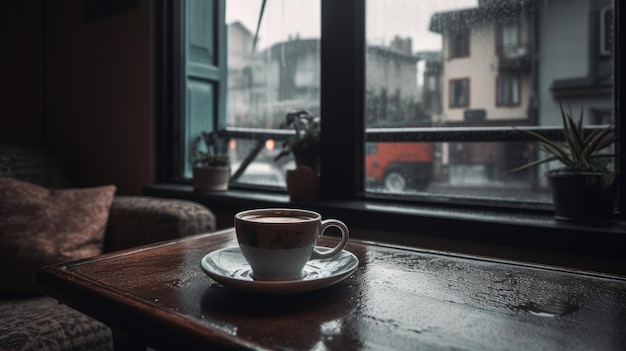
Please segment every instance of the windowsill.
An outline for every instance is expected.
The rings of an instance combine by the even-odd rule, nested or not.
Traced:
[[[321,200],[306,202],[291,202],[287,194],[249,190],[231,189],[225,192],[194,192],[191,186],[176,184],[159,184],[144,187],[144,194],[149,196],[185,199],[202,203],[217,214],[219,228],[232,226],[232,214],[244,209],[267,207],[292,207],[305,208],[320,212],[324,218],[339,218],[351,228],[351,236],[363,239],[451,251],[523,260],[626,275],[626,266],[622,249],[626,246],[626,223],[617,221],[613,224],[600,226],[563,222],[555,220],[551,214],[527,214],[519,212],[446,207],[434,205],[395,203],[380,200]]]

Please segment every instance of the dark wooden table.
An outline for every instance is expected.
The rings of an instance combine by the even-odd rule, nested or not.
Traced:
[[[609,276],[467,256],[351,240],[346,248],[360,259],[360,267],[351,277],[326,289],[293,295],[266,295],[238,292],[214,282],[200,269],[200,261],[208,252],[237,244],[232,229],[59,265],[48,266],[39,272],[38,285],[43,292],[111,326],[119,342],[115,347],[148,345],[157,349],[193,350],[249,349],[304,350],[582,350],[626,350],[626,278]],[[333,245],[330,238],[322,240],[320,244]]]

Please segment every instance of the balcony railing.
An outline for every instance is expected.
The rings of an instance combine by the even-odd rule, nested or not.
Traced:
[[[528,44],[518,44],[514,45],[501,45],[498,50],[499,56],[498,63],[500,72],[525,72],[531,70],[531,56]]]

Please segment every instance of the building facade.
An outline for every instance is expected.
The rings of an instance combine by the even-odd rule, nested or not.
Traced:
[[[584,110],[586,124],[608,123],[612,120],[611,95],[613,90],[612,73],[612,45],[610,36],[613,10],[611,0],[525,0],[509,1],[481,0],[476,8],[436,13],[431,17],[430,30],[442,35],[443,48],[441,54],[439,83],[441,102],[441,111],[433,114],[434,125],[454,127],[499,126],[561,126],[560,102],[574,111]],[[527,145],[508,143],[483,142],[442,144],[442,159],[451,169],[450,174],[455,175],[454,168],[464,175],[464,169],[482,167],[489,180],[501,179],[507,169],[515,168],[509,161],[524,158],[531,160],[537,157],[537,152]],[[537,173],[528,174],[520,173],[516,177],[533,178]]]

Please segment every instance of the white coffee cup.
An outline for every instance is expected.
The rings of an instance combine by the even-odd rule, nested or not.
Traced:
[[[244,257],[250,265],[255,280],[293,280],[300,279],[304,267],[310,259],[330,258],[341,252],[347,243],[349,236],[349,230],[343,222],[335,219],[322,220],[320,214],[313,211],[298,209],[273,208],[242,211],[236,214],[234,219],[237,238]],[[321,250],[315,246],[317,241],[329,227],[337,227],[341,233],[341,240],[334,248]]]

